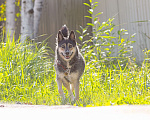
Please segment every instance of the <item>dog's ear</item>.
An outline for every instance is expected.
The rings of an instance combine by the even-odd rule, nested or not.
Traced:
[[[75,40],[76,37],[74,31],[71,31],[69,37],[69,39],[76,41]]]
[[[61,31],[59,30],[57,38],[58,37],[57,39],[59,43],[61,41],[64,39]]]

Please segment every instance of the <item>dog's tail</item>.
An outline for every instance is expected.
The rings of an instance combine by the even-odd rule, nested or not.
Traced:
[[[61,31],[64,37],[67,37],[69,33],[69,31],[66,25],[64,25],[63,27],[62,25]]]

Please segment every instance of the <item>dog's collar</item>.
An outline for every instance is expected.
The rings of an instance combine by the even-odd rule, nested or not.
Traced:
[[[68,74],[70,74],[70,69],[72,68],[65,68],[61,63],[59,60],[56,60],[57,65],[61,67],[62,67],[65,72],[66,77]]]

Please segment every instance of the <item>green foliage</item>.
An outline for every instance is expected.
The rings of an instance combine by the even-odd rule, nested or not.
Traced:
[[[6,1],[0,5],[0,23],[2,20],[2,22],[6,21]],[[20,4],[21,1],[20,0],[16,0],[15,4],[17,9],[19,9],[19,11],[20,12],[16,13],[16,16],[15,21],[17,21],[17,17],[18,18],[22,15],[20,14],[21,8],[21,2]]]
[[[6,21],[6,12],[5,14],[6,10],[6,2],[0,5],[0,23],[2,21]]]
[[[120,63],[122,67],[124,67],[131,61],[135,61],[135,59],[132,54],[133,45],[132,45],[135,41],[130,40],[135,36],[133,35],[129,36],[128,33],[128,31],[124,29],[120,29],[116,34],[113,29],[117,29],[117,26],[113,24],[114,16],[113,18],[109,18],[106,22],[100,23],[99,16],[102,12],[95,14],[97,15],[93,15],[93,14],[94,9],[97,7],[97,2],[93,2],[95,3],[87,4],[89,3],[85,3],[83,4],[89,7],[89,10],[90,16],[84,16],[87,18],[92,20],[94,22],[90,23],[87,23],[87,25],[85,28],[81,27],[81,31],[77,31],[80,35],[79,39],[82,41],[86,35],[88,35],[87,31],[89,31],[87,29],[92,26],[93,30],[93,37],[92,35],[90,40],[88,40],[84,41],[83,44],[82,51],[84,55],[87,62],[87,64],[91,64],[91,62],[95,61],[93,64],[99,68],[100,68],[102,62],[106,63],[108,67],[110,67],[114,66],[119,68],[117,61],[118,60],[120,60]]]

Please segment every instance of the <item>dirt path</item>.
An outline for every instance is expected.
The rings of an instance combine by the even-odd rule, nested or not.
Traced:
[[[69,120],[81,120],[79,119],[86,120],[92,120],[96,119],[105,120],[150,120],[150,106],[114,106],[96,107],[86,108],[70,106],[54,106],[34,105],[28,105],[8,104],[0,104],[0,120],[3,118],[5,120],[28,120],[32,119],[33,120],[39,120],[37,119],[46,120],[55,119],[55,120],[59,119],[64,120],[62,119]]]

